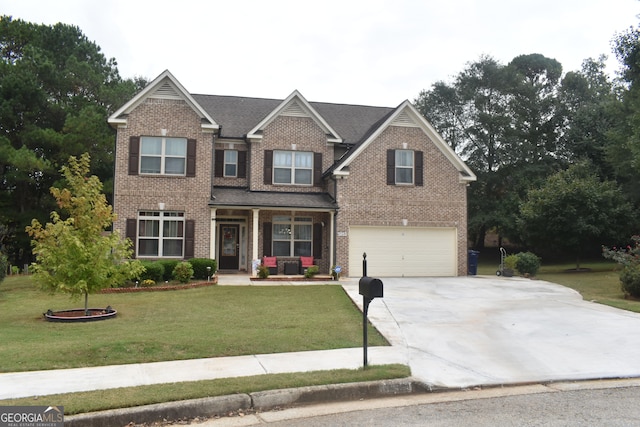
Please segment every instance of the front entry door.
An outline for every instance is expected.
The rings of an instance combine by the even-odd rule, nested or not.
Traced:
[[[239,225],[220,225],[219,252],[219,270],[237,270],[239,267]]]

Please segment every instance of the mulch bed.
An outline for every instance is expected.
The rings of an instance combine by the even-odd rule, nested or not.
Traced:
[[[106,294],[119,293],[151,292],[160,291],[170,291],[196,288],[205,287],[209,286],[216,285],[218,280],[216,275],[211,281],[188,283],[189,284],[164,285],[144,287],[133,287],[113,288],[109,288],[101,290],[100,293]]]

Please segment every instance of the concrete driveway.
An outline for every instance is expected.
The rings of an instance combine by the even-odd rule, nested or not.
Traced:
[[[484,276],[449,278],[384,278],[384,299],[373,299],[369,309],[369,321],[391,341],[392,345],[402,351],[416,378],[433,386],[456,387],[586,379],[640,377],[640,315],[583,300],[577,292],[565,287],[538,280]],[[358,293],[357,281],[343,285],[351,297],[361,308],[362,298]]]

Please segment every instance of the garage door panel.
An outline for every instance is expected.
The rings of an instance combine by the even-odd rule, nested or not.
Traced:
[[[368,275],[382,277],[454,276],[457,274],[457,238],[455,228],[422,228],[400,227],[351,227],[349,235],[349,275],[356,277],[362,275],[362,254],[367,252]]]

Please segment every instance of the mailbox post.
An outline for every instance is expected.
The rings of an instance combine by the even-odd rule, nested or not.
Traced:
[[[363,295],[363,366],[366,368],[368,364],[367,349],[368,351],[368,339],[367,316],[370,302],[375,298],[383,298],[383,282],[379,279],[366,276],[367,265],[366,264],[366,252],[363,255],[363,276],[359,281],[359,291],[360,295]]]

